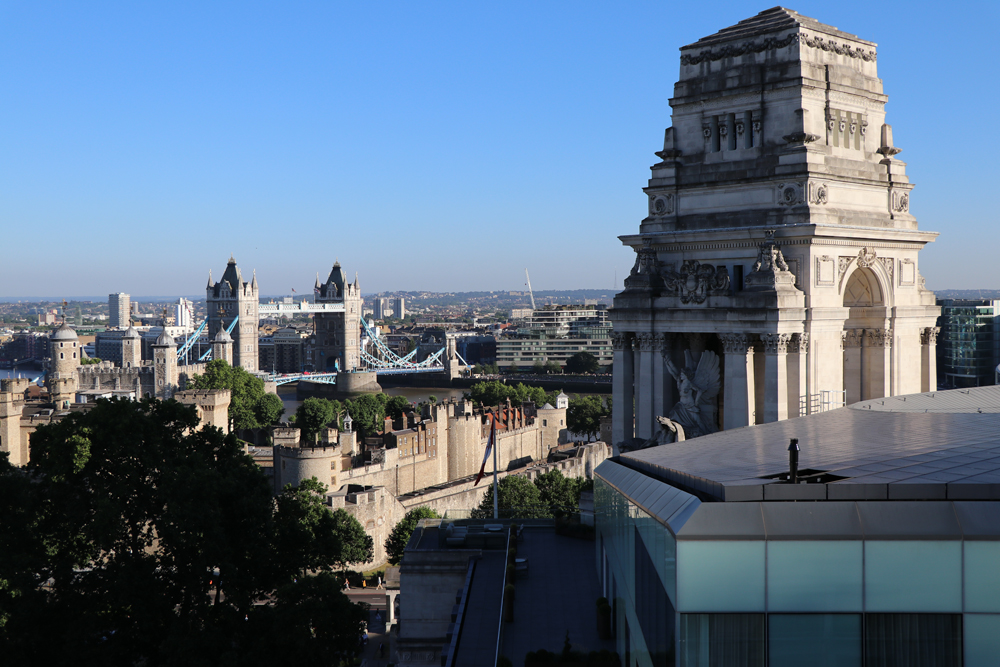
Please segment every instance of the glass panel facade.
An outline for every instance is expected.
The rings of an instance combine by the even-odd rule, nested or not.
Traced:
[[[681,614],[680,667],[765,667],[764,614]]]
[[[799,667],[806,663],[811,667],[862,667],[862,616],[858,614],[769,614],[768,619],[768,667]]]
[[[862,600],[863,544],[859,541],[779,541],[768,543],[767,563],[768,577],[768,611],[799,611],[818,612],[827,611],[862,612]]]
[[[675,613],[649,553],[638,530],[635,532],[635,610],[645,641],[650,660],[655,667],[674,667],[674,633]]]
[[[1000,612],[1000,543],[994,542],[967,541],[964,546],[965,572],[965,612]]]
[[[865,667],[962,667],[962,614],[865,614]]]
[[[677,544],[677,606],[680,611],[701,612],[737,612],[764,611],[765,541],[683,541]]]
[[[1000,359],[1000,327],[998,321],[1000,301],[978,300],[938,300],[943,309],[937,323],[942,328],[937,341],[938,369],[939,380],[947,387],[967,387],[994,384],[994,369]]]
[[[965,657],[965,667],[995,667],[1000,661],[1000,615],[988,614],[966,614],[964,617]]]
[[[867,611],[926,612],[962,612],[962,543],[957,541],[870,541],[865,543],[865,602]]]

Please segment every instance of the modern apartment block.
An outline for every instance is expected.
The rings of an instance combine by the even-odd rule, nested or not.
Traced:
[[[595,306],[548,306],[534,310],[514,335],[497,339],[496,362],[501,368],[528,368],[539,362],[544,363],[552,361],[562,365],[572,356],[583,351],[592,353],[603,367],[612,363],[611,327],[606,306],[599,304]]]

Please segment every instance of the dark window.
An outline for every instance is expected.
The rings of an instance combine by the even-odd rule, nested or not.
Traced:
[[[963,663],[962,648],[962,616],[958,614],[865,614],[865,664],[869,667],[961,667]]]
[[[657,667],[674,667],[674,625],[675,611],[670,602],[662,582],[654,566],[653,561],[637,529],[633,529],[635,537],[635,610],[644,639],[653,665]]]
[[[765,626],[763,614],[682,614],[680,632],[680,667],[700,667],[705,664],[714,667],[765,667]]]
[[[807,655],[810,667],[862,667],[862,618],[860,614],[771,614],[768,618],[768,667],[800,666]]]

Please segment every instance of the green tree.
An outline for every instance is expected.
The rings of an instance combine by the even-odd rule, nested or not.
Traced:
[[[323,504],[318,483],[274,500],[267,479],[233,435],[211,427],[199,429],[195,408],[149,399],[141,401],[99,400],[92,409],[38,428],[31,440],[31,460],[26,468],[14,468],[0,457],[0,501],[9,501],[0,529],[0,638],[5,661],[14,664],[255,664],[253,633],[274,611],[255,603],[270,598],[281,604],[285,584],[307,570],[328,568],[344,556],[333,516]],[[316,603],[340,618],[345,601],[330,594]],[[50,641],[52,622],[61,627],[59,642]],[[303,652],[316,647],[307,639]]]
[[[518,475],[509,475],[498,481],[498,508],[500,518],[547,518],[553,516],[547,504],[543,502],[538,488],[526,478]],[[493,517],[493,487],[491,482],[484,493],[483,499],[479,507],[473,510],[472,517],[483,519]]]
[[[580,492],[587,486],[588,481],[584,478],[569,478],[563,475],[560,470],[555,469],[538,476],[534,483],[538,489],[542,502],[549,507],[550,511],[555,515],[570,513],[576,511],[579,505]]]
[[[600,419],[611,414],[610,405],[605,409],[601,395],[589,395],[576,398],[570,400],[567,412],[567,426],[571,432],[586,434],[591,437],[595,437],[600,431]]]
[[[440,518],[440,514],[428,507],[418,507],[407,512],[403,519],[394,527],[384,544],[389,563],[393,565],[398,565],[402,559],[405,548],[419,520],[429,518]]]
[[[353,422],[353,430],[357,432],[360,438],[371,437],[383,432],[387,397],[383,394],[364,394],[355,399],[346,401],[345,406],[347,411],[351,414]]]
[[[549,360],[545,363],[543,368],[544,374],[558,374],[562,372],[562,368],[557,362]]]
[[[264,411],[258,407],[265,395],[263,380],[251,374],[241,367],[234,367],[224,360],[213,360],[208,362],[204,374],[194,376],[190,387],[197,389],[227,389],[231,391],[231,400],[229,410],[230,425],[238,429],[252,429],[262,425],[258,418]]]
[[[315,444],[316,436],[335,418],[335,407],[329,400],[322,398],[309,397],[304,400],[297,409],[295,422],[301,432],[303,443]]]
[[[332,512],[334,531],[340,542],[340,550],[336,558],[336,565],[341,569],[345,569],[349,565],[366,563],[374,559],[373,538],[367,534],[360,522],[341,507]]]
[[[259,425],[266,427],[278,423],[285,410],[284,404],[280,397],[275,394],[266,393],[261,397],[256,406],[256,415]]]
[[[470,389],[471,400],[476,404],[482,404],[486,406],[495,406],[505,402],[512,394],[511,388],[496,379],[491,381],[477,382],[472,385]]]
[[[580,374],[591,374],[596,373],[600,370],[600,366],[598,358],[590,352],[585,351],[581,351],[568,358],[565,367],[567,373]]]
[[[385,414],[396,420],[400,419],[403,414],[412,410],[413,406],[405,396],[398,396],[387,397],[385,405]]]

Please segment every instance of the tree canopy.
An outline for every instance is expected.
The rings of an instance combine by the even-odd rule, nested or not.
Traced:
[[[549,507],[550,511],[555,515],[572,513],[577,510],[581,491],[593,485],[592,481],[582,478],[571,478],[564,476],[560,470],[554,469],[537,477],[534,483],[539,492],[542,502]]]
[[[517,475],[509,475],[498,481],[498,509],[500,518],[547,518],[552,516],[549,506],[543,501],[538,488],[527,478]],[[485,490],[483,499],[479,507],[473,510],[472,518],[493,518],[493,486],[490,482]]]
[[[425,507],[418,507],[407,512],[403,519],[395,526],[386,540],[384,545],[390,565],[397,565],[402,559],[405,548],[419,520],[429,518],[440,518],[439,514],[431,508]]]
[[[381,394],[364,394],[354,399],[345,401],[345,407],[352,417],[353,423],[353,430],[357,432],[360,438],[371,437],[383,431],[386,412],[387,396]]]
[[[584,395],[570,400],[567,412],[567,426],[571,432],[584,434],[593,437],[600,433],[600,419],[611,414],[611,398],[598,395]],[[605,408],[604,399],[608,400]]]
[[[591,374],[596,373],[600,370],[600,366],[598,358],[588,351],[581,351],[568,358],[565,366],[566,372],[576,374]]]
[[[314,444],[317,434],[335,419],[339,402],[334,403],[324,398],[307,397],[296,410],[295,423],[301,431],[301,443]]]
[[[475,382],[470,389],[470,398],[474,403],[488,406],[505,405],[508,398],[514,406],[520,406],[522,402],[531,401],[540,407],[547,402],[554,403],[557,392],[547,392],[541,388],[518,383],[514,385],[509,385],[497,380]]]
[[[286,488],[276,503],[264,474],[233,436],[211,427],[199,429],[195,409],[172,401],[142,400],[100,400],[88,411],[75,413],[56,423],[39,426],[31,440],[31,460],[25,468],[15,468],[0,454],[0,501],[6,509],[0,527],[0,645],[4,646],[4,660],[13,664],[271,664],[262,657],[280,655],[284,662],[352,654],[363,616],[327,578],[302,577],[307,570],[326,569],[351,558],[336,516],[322,505],[323,486],[311,480],[297,489]],[[315,621],[322,620],[325,628],[314,630]],[[59,628],[58,641],[53,641],[53,628]],[[254,604],[268,598],[274,605]]]
[[[209,360],[204,374],[194,376],[190,384],[194,389],[227,389],[231,391],[231,400],[229,410],[229,419],[233,428],[249,429],[272,425],[278,418],[272,418],[277,406],[265,391],[263,380],[251,374],[241,367],[233,367],[226,360]]]

